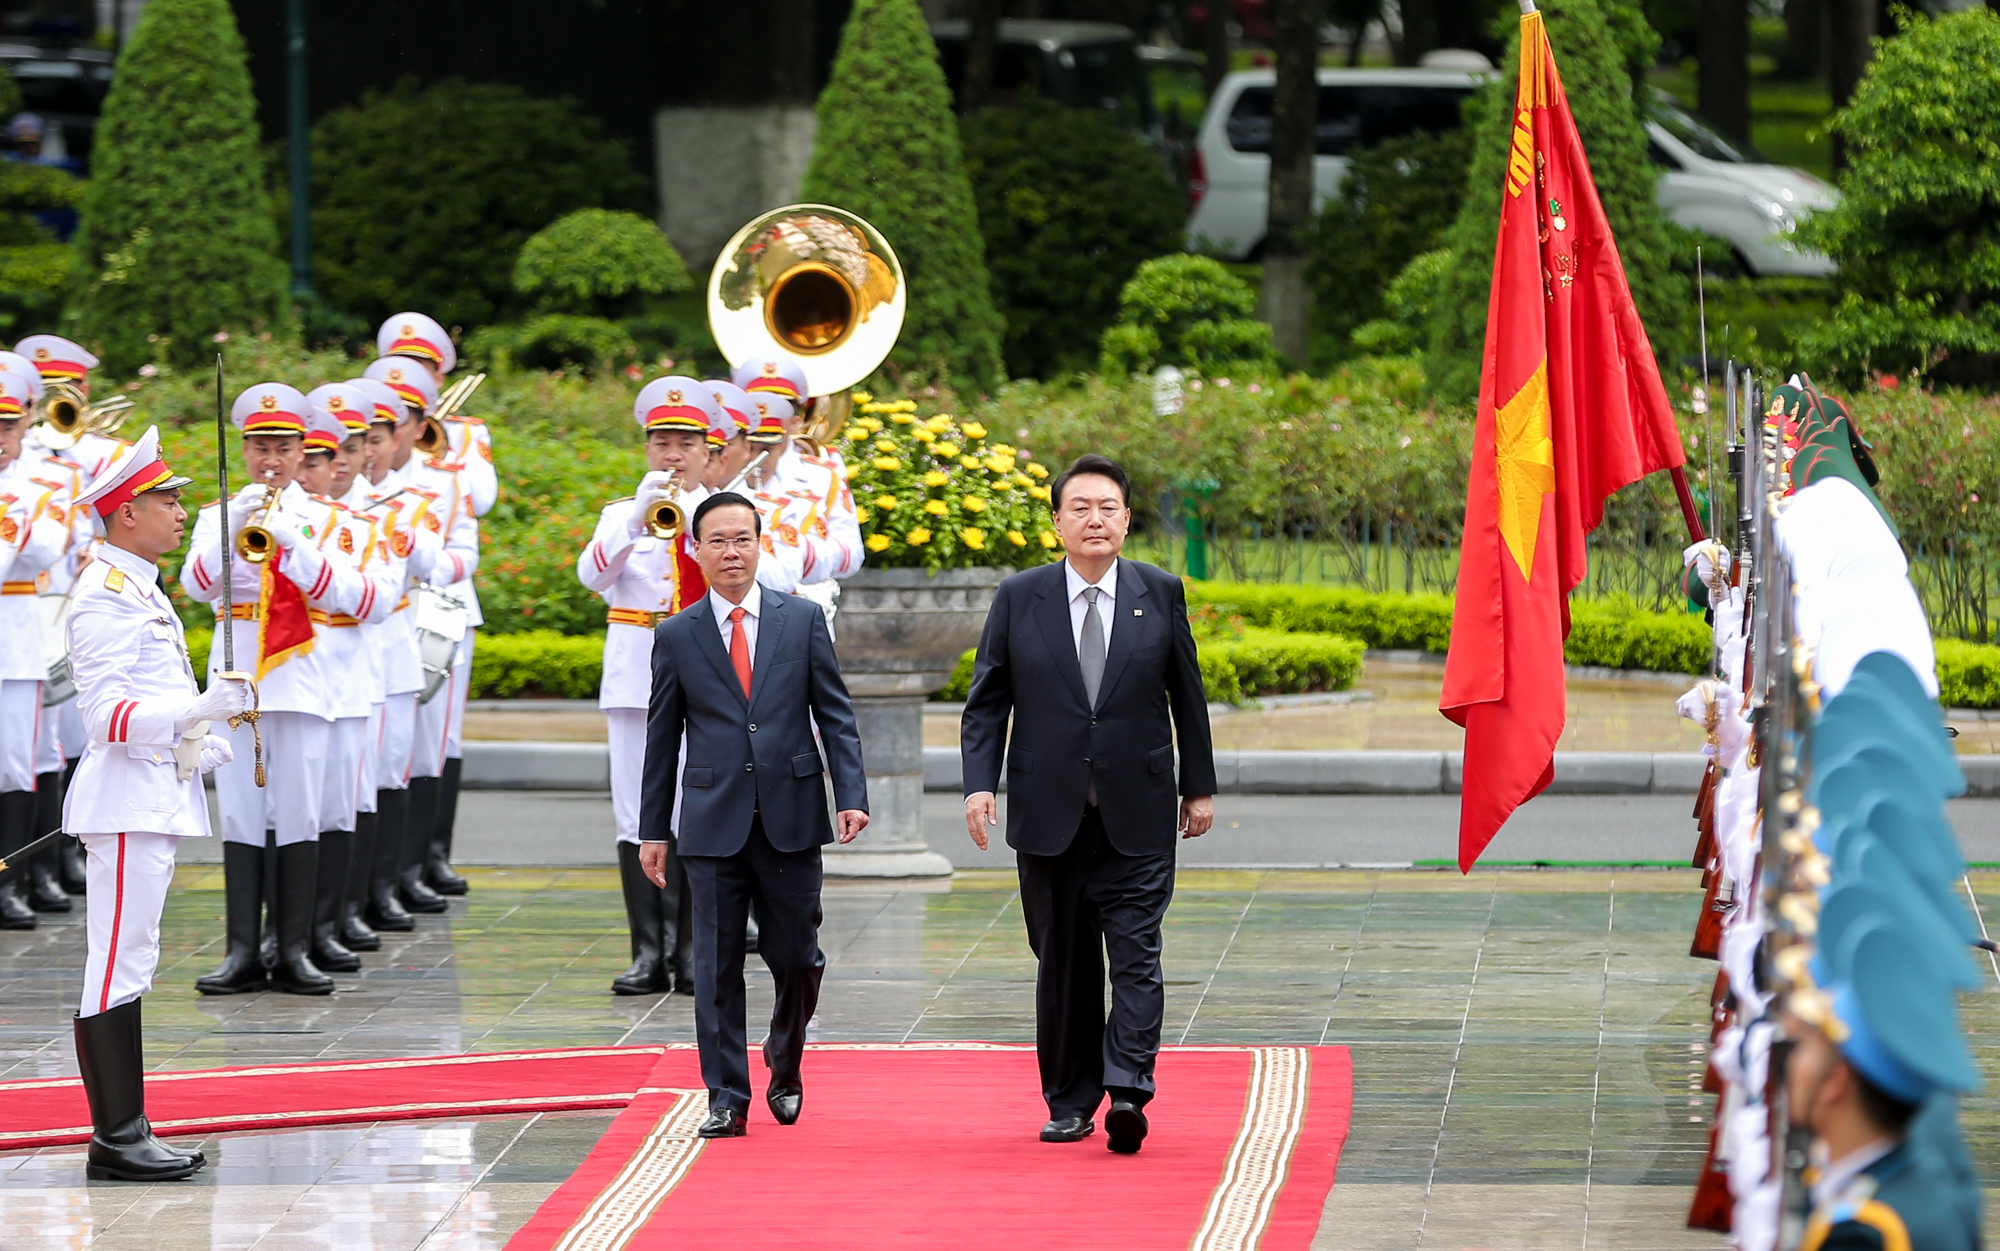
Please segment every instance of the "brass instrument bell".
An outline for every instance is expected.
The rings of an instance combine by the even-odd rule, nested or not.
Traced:
[[[673,541],[685,531],[687,518],[685,510],[680,504],[671,500],[662,500],[655,503],[648,509],[645,520],[646,529],[651,536],[662,541]]]
[[[722,252],[710,274],[707,303],[711,329],[720,351],[731,363],[774,352],[797,357],[805,371],[810,396],[829,396],[846,390],[873,373],[894,346],[907,310],[907,284],[899,260],[883,235],[859,215],[828,205],[798,204],[766,212],[740,229]]]
[[[267,524],[279,498],[279,492],[270,489],[267,483],[267,499],[257,520],[243,526],[236,534],[234,540],[235,554],[241,559],[253,565],[261,564],[269,560],[276,550],[276,542]],[[221,506],[225,508],[229,505],[225,500]]]
[[[134,404],[128,396],[115,396],[99,404],[91,404],[80,387],[70,382],[55,382],[47,385],[41,401],[42,442],[53,450],[62,450],[73,446],[84,434],[94,432],[110,435],[120,427]]]
[[[414,445],[416,451],[428,457],[436,457],[449,451],[449,438],[442,422],[459,415],[457,411],[483,382],[487,375],[479,373],[465,376],[454,382],[441,396],[430,412],[421,418],[421,426]]]

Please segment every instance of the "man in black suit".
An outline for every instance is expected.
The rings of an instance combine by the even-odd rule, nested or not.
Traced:
[[[1025,922],[1039,965],[1036,996],[1038,1059],[1050,1119],[1039,1135],[1046,1142],[1076,1142],[1094,1132],[1093,1114],[1107,1093],[1112,1101],[1104,1121],[1111,1151],[1136,1153],[1144,1137],[1164,1014],[1161,926],[1175,880],[1175,832],[1192,839],[1211,828],[1216,782],[1203,686],[1180,580],[1153,566],[1118,558],[1131,518],[1125,472],[1103,456],[1085,455],[1056,479],[1052,505],[1066,560],[1012,576],[1001,584],[984,630],[961,728],[967,831],[980,850],[987,848],[1010,711],[1014,727],[1004,757],[1010,783],[1007,843],[1016,850]],[[1108,953],[1113,1007],[1107,1024],[1102,998]],[[1178,799],[1174,779],[1175,736],[1180,748]]]
[[[656,627],[639,832],[642,868],[662,886],[670,838],[685,864],[691,905],[697,1037],[711,1112],[698,1132],[704,1139],[742,1136],[750,1099],[744,975],[746,918],[753,901],[761,924],[759,952],[774,977],[776,1000],[763,1056],[770,1071],[766,1101],[779,1124],[794,1124],[802,1106],[801,1064],[807,1026],[816,1008],[825,959],[817,943],[822,875],[820,847],[836,838],[828,823],[821,749],[812,732],[817,723],[836,800],[839,842],[851,842],[868,824],[866,784],[856,720],[821,609],[811,601],[759,587],[755,578],[762,519],[748,499],[720,492],[699,505],[690,524],[709,594]],[[679,829],[670,830],[677,776],[683,797]]]

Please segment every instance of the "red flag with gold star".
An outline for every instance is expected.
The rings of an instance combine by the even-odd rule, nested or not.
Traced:
[[[1569,629],[1567,598],[1587,572],[1586,535],[1601,522],[1605,497],[1647,474],[1681,465],[1685,457],[1647,336],[1642,326],[1568,106],[1540,14],[1529,10],[1522,18],[1519,75],[1494,266],[1452,632],[1440,706],[1445,715],[1466,729],[1458,863],[1467,872],[1517,806],[1546,789],[1565,720],[1563,642]]]

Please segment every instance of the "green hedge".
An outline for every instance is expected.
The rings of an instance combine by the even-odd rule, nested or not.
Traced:
[[[1247,627],[1238,638],[1199,642],[1199,658],[1206,695],[1211,702],[1238,703],[1263,695],[1343,690],[1351,686],[1359,672],[1365,645],[1357,639],[1328,633],[1296,632]],[[968,696],[976,652],[970,649],[961,655],[948,684],[931,698],[936,702],[962,702]]]
[[[1940,701],[1946,708],[2000,708],[2000,647],[1941,638],[1936,643],[1936,655],[1940,689]]]

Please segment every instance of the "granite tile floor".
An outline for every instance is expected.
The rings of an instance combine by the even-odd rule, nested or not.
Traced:
[[[1355,1120],[1315,1248],[1721,1248],[1725,1239],[1681,1227],[1713,1100],[1698,1092],[1711,966],[1685,955],[1699,894],[1692,871],[1605,872],[1183,872],[1168,924],[1169,1042],[1343,1043],[1354,1051]],[[473,870],[473,894],[389,943],[327,1000],[265,995],[202,1000],[191,984],[219,956],[220,875],[188,866],[168,902],[162,969],[147,1004],[149,1065],[162,1068],[692,1039],[689,999],[614,999],[606,985],[626,960],[615,878],[606,870]],[[214,1166],[187,1182],[156,1186],[84,1182],[80,1148],[0,1153],[0,1249],[102,1248],[410,1251],[414,1248],[497,1249],[586,1154],[611,1118],[594,1112],[219,1135],[202,1143]],[[816,1034],[826,1040],[1032,1039],[1032,972],[1011,875],[964,872],[947,884],[830,885],[826,899],[827,979]],[[0,1080],[73,1073],[68,1021],[81,980],[81,912],[26,934],[0,934]],[[2000,1177],[2000,1097],[1987,1092],[1967,1102],[1967,1134],[1986,1173]],[[1999,1070],[2000,1004],[1991,988],[1966,999],[1966,1023],[1990,1072]],[[1984,913],[2000,905],[2000,875],[1975,875],[1971,886]],[[753,978],[752,1017],[768,1009],[768,981]]]

